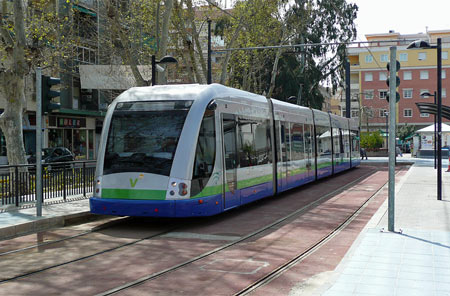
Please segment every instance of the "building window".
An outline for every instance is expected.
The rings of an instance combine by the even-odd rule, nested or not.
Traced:
[[[446,70],[442,70],[441,74],[441,78],[444,79],[446,78]]]
[[[379,90],[379,98],[382,99],[386,99],[387,95],[387,90]]]
[[[94,49],[78,46],[80,47],[76,47],[77,55],[75,58],[75,63],[80,64],[96,64],[97,57],[96,56],[96,50]]]
[[[366,90],[364,93],[364,98],[367,99],[373,99],[374,95],[374,91],[372,90]]]
[[[388,55],[386,54],[381,54],[380,59],[381,62],[388,62]]]
[[[412,80],[412,72],[410,71],[404,71],[403,74],[403,80]]]
[[[418,60],[426,60],[426,56],[427,58],[426,53],[427,52],[419,52],[418,56]]]
[[[373,81],[373,74],[369,72],[370,73],[365,73],[365,81]]]
[[[430,91],[427,89],[421,89],[420,92],[420,96],[423,98],[429,98],[429,96],[422,96],[423,93],[426,93]]]
[[[403,89],[403,98],[408,99],[412,98],[413,96],[413,89]]]
[[[429,79],[429,72],[426,70],[422,70],[424,71],[420,71],[420,79],[424,80]]]
[[[441,54],[442,60],[447,60],[448,58],[448,51],[442,51]]]
[[[446,89],[444,88],[441,89],[441,94],[442,98],[446,98]]]
[[[359,113],[357,109],[352,109],[351,112],[351,116],[352,118],[356,118],[359,117]]]
[[[387,73],[385,72],[379,72],[379,80],[381,81],[385,81],[387,78]]]
[[[399,60],[400,62],[404,62],[408,61],[408,54],[406,53],[400,53],[399,56]]]
[[[404,109],[404,117],[412,117],[412,109]]]
[[[373,58],[372,55],[366,55],[365,58],[365,62],[368,63],[372,63],[373,62]]]
[[[379,112],[379,117],[387,117],[388,113],[387,115],[387,109],[380,109]]]
[[[420,113],[420,117],[429,117],[429,113]]]

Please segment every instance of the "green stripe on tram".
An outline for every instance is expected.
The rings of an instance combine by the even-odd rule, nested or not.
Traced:
[[[120,199],[141,200],[165,200],[166,196],[166,190],[154,190],[132,189],[115,189],[104,188],[102,191],[102,198]]]
[[[264,183],[269,182],[273,180],[272,175],[264,175],[266,176],[262,176],[245,180],[238,181],[238,189],[241,189],[257,185]]]
[[[196,195],[191,197],[192,199],[196,198],[200,198],[210,196],[221,194],[222,190],[222,185],[217,185],[215,186],[209,186],[204,188],[201,192]]]

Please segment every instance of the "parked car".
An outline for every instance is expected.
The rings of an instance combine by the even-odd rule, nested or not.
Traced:
[[[51,148],[43,148],[42,151],[42,163],[50,168],[51,168],[51,163],[55,163],[68,162],[74,161],[75,158],[73,153],[71,151],[64,147],[55,147]],[[37,156],[33,155],[28,158],[28,164],[32,164],[36,163],[36,157]],[[70,167],[70,163],[69,165],[62,165],[60,166],[66,167]]]

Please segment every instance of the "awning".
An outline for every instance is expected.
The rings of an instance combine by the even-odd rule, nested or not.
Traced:
[[[72,8],[79,11],[87,14],[92,16],[96,16],[96,13],[88,9],[78,5],[73,4],[75,5],[72,5]]]
[[[438,111],[438,107],[437,104],[431,103],[427,103],[419,102],[421,103],[416,103],[416,104],[419,109],[420,113],[426,113],[430,114],[437,115]],[[448,106],[442,105],[441,110],[442,117],[447,119],[450,120],[450,107]]]
[[[80,65],[79,69],[81,84],[81,88],[86,89],[102,89],[125,90],[138,85],[132,73],[130,66],[122,65]],[[151,77],[151,66],[147,65],[139,65],[138,68],[144,80],[150,81]]]

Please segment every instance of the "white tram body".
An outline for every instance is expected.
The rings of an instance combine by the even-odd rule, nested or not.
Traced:
[[[99,214],[130,216],[180,217],[214,215],[264,197],[270,196],[356,166],[360,163],[359,156],[359,128],[357,122],[323,112],[299,106],[216,84],[207,85],[189,84],[131,88],[117,97],[109,107],[104,122],[96,170],[96,182],[93,196],[90,200],[91,212]]]

